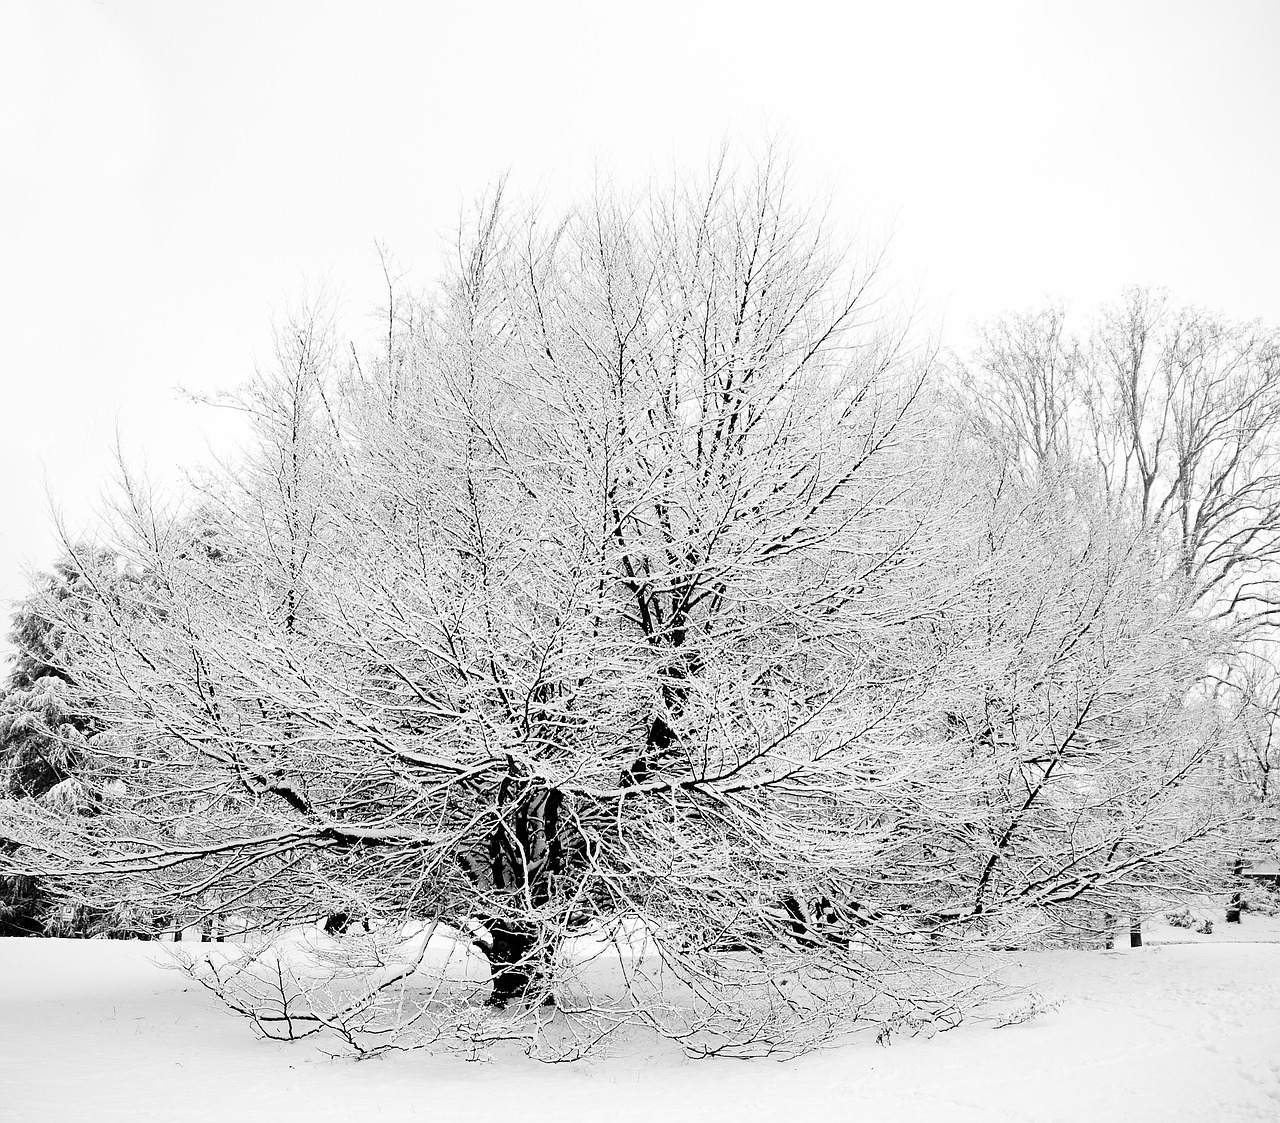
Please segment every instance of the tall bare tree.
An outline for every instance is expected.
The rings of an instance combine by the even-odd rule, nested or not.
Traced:
[[[985,328],[973,357],[960,364],[960,383],[972,422],[1017,463],[1067,463],[1099,481],[1113,502],[1129,509],[1163,541],[1168,562],[1189,584],[1204,613],[1232,626],[1242,638],[1267,634],[1280,619],[1280,607],[1271,588],[1280,548],[1280,469],[1276,441],[1280,428],[1280,334],[1255,322],[1240,323],[1194,308],[1174,308],[1160,292],[1135,288],[1098,314],[1083,340],[1068,335],[1062,307],[1003,318]]]

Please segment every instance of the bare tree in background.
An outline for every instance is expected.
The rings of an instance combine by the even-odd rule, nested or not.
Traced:
[[[1082,420],[1081,385],[1084,360],[1079,343],[1067,334],[1065,308],[1052,306],[1040,310],[1010,315],[978,328],[978,346],[972,361],[960,368],[961,383],[966,395],[967,421],[1006,457],[1022,467],[1042,471],[1077,454]]]
[[[1280,616],[1272,585],[1273,566],[1280,555],[1280,466],[1276,441],[1280,430],[1280,336],[1256,323],[1236,323],[1200,310],[1172,308],[1161,293],[1131,288],[1117,305],[1103,309],[1083,341],[1067,334],[1062,307],[1007,317],[983,329],[974,356],[961,365],[961,383],[974,425],[1012,461],[1026,465],[1068,464],[1098,480],[1112,501],[1133,511],[1162,541],[1170,565],[1185,578],[1206,616],[1230,624],[1242,638],[1266,634]]]
[[[1280,772],[1280,674],[1275,663],[1275,650],[1273,645],[1256,645],[1236,654],[1215,681],[1216,693],[1233,715],[1232,753],[1222,763],[1231,791],[1238,794],[1242,807],[1255,821],[1242,849],[1273,846],[1280,837],[1280,795],[1276,779]]]
[[[961,398],[973,429],[1009,463],[1034,472],[1075,472],[1088,488],[1099,487],[1117,509],[1126,510],[1161,543],[1162,564],[1185,583],[1200,614],[1222,628],[1220,650],[1204,669],[1241,715],[1257,715],[1273,690],[1258,677],[1275,642],[1280,607],[1275,580],[1280,538],[1280,334],[1255,322],[1240,323],[1194,308],[1176,308],[1159,292],[1134,288],[1099,314],[1082,339],[1068,333],[1062,307],[1003,318],[983,329],[974,355],[960,366]],[[1269,790],[1267,760],[1252,733],[1248,742],[1230,740],[1242,752],[1229,771],[1251,774],[1250,790]]]

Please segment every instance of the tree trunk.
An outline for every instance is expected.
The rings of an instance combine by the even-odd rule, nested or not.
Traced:
[[[536,940],[536,932],[532,924],[515,921],[492,920],[487,925],[492,940],[478,943],[489,959],[491,964],[493,992],[487,1003],[503,1008],[510,1000],[521,1000],[538,980],[539,974],[532,961],[532,953]]]
[[[1130,947],[1135,948],[1142,947],[1142,939],[1141,924],[1140,920],[1132,917],[1130,931]]]
[[[1233,894],[1227,906],[1226,913],[1226,923],[1241,924],[1241,913],[1243,905],[1243,894],[1238,888]],[[1232,872],[1237,881],[1242,875],[1244,866],[1243,858],[1237,857],[1234,862]]]

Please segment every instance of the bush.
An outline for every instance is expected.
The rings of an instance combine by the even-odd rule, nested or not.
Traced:
[[[1241,908],[1265,916],[1274,916],[1280,913],[1280,891],[1259,884],[1241,895]]]

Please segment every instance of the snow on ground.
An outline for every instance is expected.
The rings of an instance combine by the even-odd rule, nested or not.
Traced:
[[[1280,1120],[1280,919],[1246,914],[1240,927],[1216,923],[1211,936],[1150,924],[1145,948],[1107,952],[1037,952],[1009,956],[1012,974],[1062,1005],[1032,1022],[1000,1029],[967,1027],[927,1040],[901,1040],[886,1048],[867,1041],[788,1062],[683,1059],[673,1047],[659,1043],[639,1054],[572,1065],[543,1065],[521,1059],[481,1063],[412,1053],[358,1063],[327,1058],[311,1043],[264,1042],[184,975],[155,967],[158,945],[112,941],[0,940],[0,1119],[7,1123],[79,1121],[287,1123],[291,1121],[550,1118],[560,1123],[642,1120],[749,1120],[1003,1121],[1162,1121]]]

